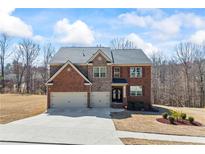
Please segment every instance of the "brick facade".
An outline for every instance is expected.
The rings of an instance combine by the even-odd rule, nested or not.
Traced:
[[[128,81],[128,85],[126,87],[127,102],[132,101],[142,101],[149,106],[151,105],[151,66],[139,66],[142,67],[142,78],[130,78],[130,67],[132,67],[133,66],[116,66],[118,67],[120,67],[120,78],[123,78],[127,80]],[[143,96],[130,96],[130,86],[134,86],[137,85],[143,86]],[[113,66],[113,78],[114,76],[114,67],[117,67],[115,66]],[[135,67],[137,67],[136,64]]]
[[[49,85],[48,88],[48,95],[47,93],[48,98],[47,103],[48,101],[48,107],[50,107],[50,93],[53,92],[89,92],[89,85],[84,85],[85,81],[85,79],[73,68],[69,65],[67,65],[53,80],[53,85]]]

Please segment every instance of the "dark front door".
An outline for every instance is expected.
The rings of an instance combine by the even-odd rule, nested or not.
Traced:
[[[123,92],[121,87],[117,88],[113,88],[112,91],[112,102],[117,102],[121,103],[122,102]]]

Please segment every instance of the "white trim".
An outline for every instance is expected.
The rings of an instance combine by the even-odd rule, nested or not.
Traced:
[[[92,84],[79,70],[68,60],[55,74],[45,83],[47,84],[53,80],[69,63],[73,69],[74,68],[76,72],[80,74],[91,86]]]
[[[121,86],[128,85],[128,83],[113,83],[110,85],[115,86]]]
[[[103,51],[99,49],[90,59],[88,59],[87,63],[91,62],[98,54],[100,54],[108,61],[112,62],[112,61]]]
[[[53,85],[53,83],[46,83],[47,86],[49,86]]]
[[[84,83],[84,85],[92,85],[89,83]]]
[[[123,98],[126,98],[126,86],[123,86]]]
[[[135,67],[140,66],[138,67],[143,66],[152,66],[152,64],[136,64],[138,63],[134,64],[117,64],[113,63],[113,66],[131,66]]]

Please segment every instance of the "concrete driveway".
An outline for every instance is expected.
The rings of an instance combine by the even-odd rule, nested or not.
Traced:
[[[106,108],[97,108],[89,109],[80,109],[58,110],[50,110],[46,113],[40,115],[6,124],[0,124],[0,141],[20,141],[27,142],[50,143],[73,144],[90,144],[88,145],[97,144],[108,144],[106,145],[115,144],[123,144],[118,137],[113,123],[110,117],[110,111],[114,109]]]

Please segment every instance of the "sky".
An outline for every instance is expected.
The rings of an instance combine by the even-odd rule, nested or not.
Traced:
[[[0,32],[6,33],[14,38],[12,43],[16,44],[21,38],[29,38],[42,45],[50,41],[57,49],[63,46],[95,46],[99,45],[104,46],[110,46],[110,41],[114,38],[124,38],[133,42],[135,46],[144,50],[147,55],[150,55],[154,52],[161,52],[167,56],[172,56],[174,52],[174,48],[176,44],[182,41],[191,41],[199,44],[205,41],[205,9],[71,9],[48,9],[50,8],[42,9],[11,9],[0,10]]]

